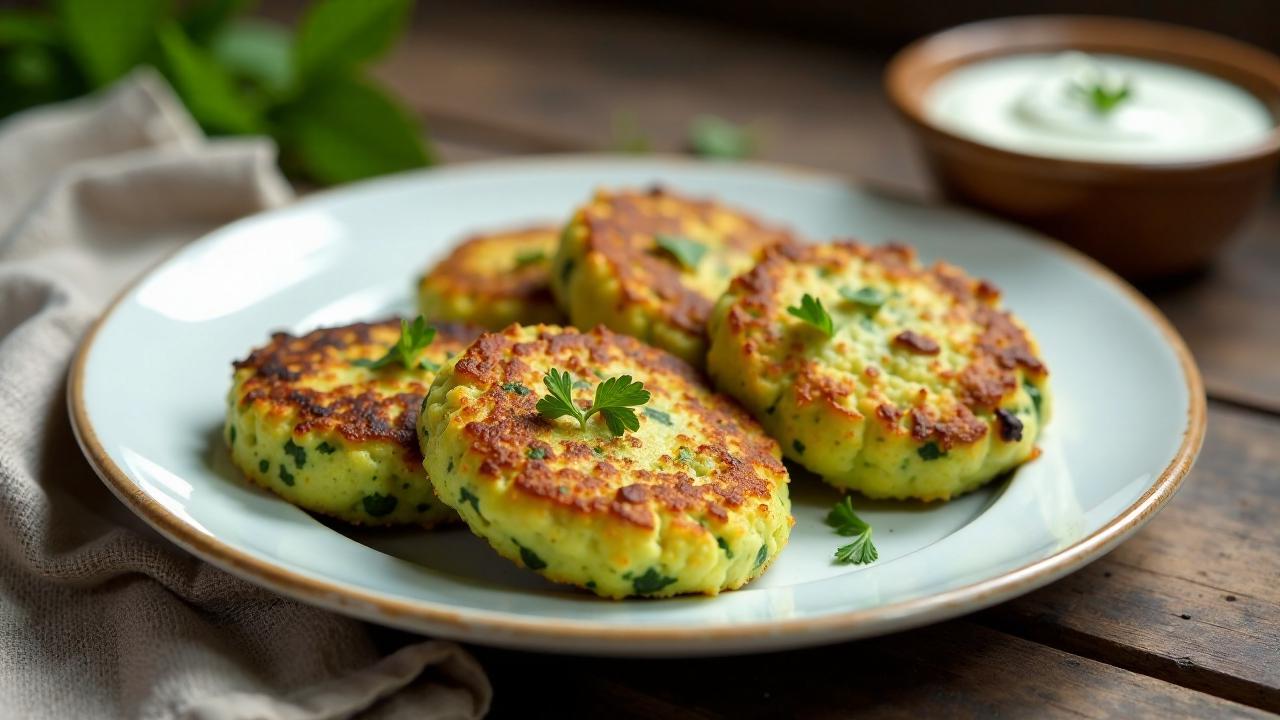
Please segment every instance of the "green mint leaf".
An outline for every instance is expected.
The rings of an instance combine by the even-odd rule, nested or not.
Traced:
[[[211,133],[225,133],[248,134],[256,132],[261,126],[258,108],[247,101],[238,88],[234,78],[204,50],[193,44],[176,23],[167,21],[158,28],[157,34],[162,52],[165,72],[188,108],[199,123]]]
[[[244,19],[233,22],[214,36],[209,46],[212,57],[238,79],[245,82],[261,95],[263,103],[282,99],[288,95],[294,84],[291,50],[292,36],[288,28],[260,19]]]
[[[702,243],[684,236],[673,234],[659,233],[654,236],[658,248],[670,254],[681,265],[690,270],[695,270],[707,251],[707,247]]]
[[[154,47],[155,28],[164,20],[169,3],[165,0],[120,0],[116,2],[104,2],[100,0],[59,0],[55,6],[62,30],[72,54],[83,73],[95,87],[104,87],[124,75],[135,66],[145,61]]]
[[[755,141],[751,133],[736,125],[716,116],[705,115],[695,118],[690,127],[688,142],[693,153],[704,158],[724,160],[734,160],[746,158],[754,152]]]
[[[309,86],[312,79],[336,74],[376,58],[386,52],[396,40],[407,21],[413,0],[321,0],[313,4],[299,24],[294,56],[299,77]],[[318,82],[328,82],[327,78]]]
[[[186,35],[199,45],[206,46],[220,33],[224,30],[234,17],[247,10],[252,3],[252,0],[201,0],[187,3],[181,9],[179,15],[180,22]]]
[[[869,286],[855,290],[845,287],[840,288],[839,292],[842,298],[850,302],[873,311],[876,310],[886,302],[887,298],[886,294],[880,290]]]
[[[834,331],[832,318],[822,305],[821,301],[806,293],[802,298],[800,307],[791,306],[786,309],[789,314],[815,327],[829,337],[833,335]]]
[[[535,407],[541,415],[550,420],[565,416],[570,416],[576,419],[584,430],[586,419],[583,412],[574,401],[572,396],[573,384],[572,376],[566,371],[561,371],[556,368],[551,368],[544,377],[543,382],[549,393],[538,400]]]
[[[878,557],[878,551],[872,541],[872,527],[854,512],[851,498],[846,496],[828,513],[827,522],[838,535],[855,538],[852,542],[837,548],[835,555],[836,561],[840,563],[863,564],[875,561]]]
[[[433,162],[425,143],[421,127],[415,118],[382,90],[372,83],[351,77],[333,77],[315,85],[280,110],[276,133],[286,164],[322,183],[335,184],[419,167]]]

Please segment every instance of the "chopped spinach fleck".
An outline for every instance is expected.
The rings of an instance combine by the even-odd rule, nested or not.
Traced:
[[[692,465],[694,457],[693,453],[686,447],[681,447],[678,454],[678,460],[687,465]]]
[[[526,455],[527,458],[537,460],[545,459],[547,455],[546,449],[541,447],[534,446],[527,448]]]
[[[884,292],[875,288],[867,286],[856,290],[846,287],[840,288],[839,292],[842,298],[872,312],[876,311],[886,302],[887,298]]]
[[[336,451],[336,447],[332,445],[326,441],[322,442],[315,448],[318,453],[325,454],[332,454]]]
[[[471,505],[476,514],[483,519],[479,506],[479,498],[468,489],[464,487],[460,490],[459,501],[463,503],[467,503]]]
[[[793,449],[799,454],[804,454],[806,447],[804,443],[798,439],[794,439],[792,445]]]
[[[522,562],[528,568],[532,570],[540,570],[547,567],[547,563],[542,559],[533,551],[517,542],[513,540],[519,549]]]
[[[936,442],[931,441],[926,443],[917,449],[918,454],[924,461],[931,461],[946,456],[947,452],[942,450]]]
[[[269,470],[270,465],[269,460],[263,459],[259,461],[258,467],[260,472],[265,473]]]
[[[767,544],[762,544],[757,554],[753,568],[756,569],[763,565],[768,556],[768,549]]]
[[[636,593],[641,594],[650,594],[655,593],[661,590],[665,587],[676,582],[677,578],[663,575],[654,567],[650,567],[641,575],[633,579],[633,587]]]
[[[731,559],[735,556],[725,539],[721,537],[717,537],[716,540],[717,544],[725,553],[727,558]]]
[[[363,497],[362,504],[365,512],[371,516],[376,517],[384,516],[392,512],[398,504],[398,499],[393,495],[385,495],[378,493],[372,493]]]
[[[451,457],[448,461],[447,468],[447,472],[452,472],[454,468],[454,463],[452,458]]]
[[[501,387],[504,391],[521,396],[529,395],[532,391],[526,386],[517,382],[510,382],[501,384]]]
[[[282,463],[279,467],[279,478],[286,486],[293,486],[295,483],[295,479],[293,475],[291,475]]]
[[[588,580],[585,584],[586,589],[595,589],[597,586],[594,580]]]
[[[547,255],[545,251],[537,249],[523,251],[517,254],[515,258],[517,269],[533,264],[540,263],[547,259]]]
[[[562,266],[560,274],[560,279],[562,283],[568,283],[570,275],[574,266],[574,260],[571,258],[566,260]]]
[[[300,469],[304,467],[306,460],[306,452],[304,448],[294,443],[291,437],[286,442],[283,447],[285,453],[293,457],[296,467]]]
[[[229,442],[232,446],[235,444],[237,436],[237,431],[235,426],[231,425],[228,432],[229,438]]]
[[[644,410],[645,415],[667,426],[672,426],[672,420],[669,413],[653,408],[647,407]]]
[[[1028,381],[1024,380],[1023,386],[1025,391],[1031,399],[1035,409],[1038,419],[1041,415],[1042,401],[1042,395],[1039,389]]]

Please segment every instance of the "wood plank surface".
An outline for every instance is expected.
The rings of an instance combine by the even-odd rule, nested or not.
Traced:
[[[1101,718],[1132,717],[1264,717],[1260,711],[963,621],[959,621],[888,637],[812,650],[734,658],[663,660],[612,660],[538,655],[473,647],[495,687],[494,717],[725,718],[834,718],[855,716],[872,718],[971,717]]]
[[[1280,421],[1216,404],[1211,407],[1207,441],[1197,464],[1174,500],[1143,530],[1102,560],[1050,586],[985,612],[981,621],[997,628],[1059,648],[1280,713],[1280,522]]]

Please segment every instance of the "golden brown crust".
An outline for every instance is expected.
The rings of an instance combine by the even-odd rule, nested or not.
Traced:
[[[240,404],[269,403],[269,413],[295,413],[295,436],[317,431],[335,432],[351,442],[384,441],[401,446],[410,461],[421,464],[422,457],[416,437],[415,423],[432,375],[425,374],[422,379],[401,377],[405,372],[396,365],[379,372],[352,368],[352,360],[379,358],[398,338],[400,331],[399,319],[319,329],[298,337],[281,331],[273,334],[268,344],[253,351],[246,359],[232,363],[238,374],[248,373],[240,386]],[[423,357],[438,363],[463,350],[481,330],[457,323],[436,323],[437,334]],[[307,386],[308,381],[337,382],[329,391]],[[338,375],[354,372],[364,378],[349,382]]]
[[[796,241],[790,233],[709,200],[686,198],[655,186],[649,190],[603,193],[581,210],[577,221],[586,228],[583,247],[588,254],[595,253],[608,263],[621,288],[623,303],[646,304],[657,298],[664,321],[671,326],[692,334],[702,334],[715,299],[688,287],[682,280],[679,267],[665,254],[657,252],[653,237],[659,233],[685,235],[691,223],[723,226],[723,217],[730,214],[738,220],[734,228],[723,235],[724,248],[744,254],[758,254],[768,247]]]
[[[456,382],[482,391],[478,401],[460,410],[472,451],[482,459],[476,471],[481,481],[508,477],[513,487],[531,496],[584,513],[606,513],[641,527],[655,527],[654,505],[667,511],[724,518],[728,509],[769,499],[774,489],[769,477],[785,477],[785,470],[777,456],[777,446],[739,406],[704,387],[693,368],[671,355],[601,327],[586,333],[542,325],[531,339],[514,325],[503,332],[485,334],[469,348],[454,368]],[[584,434],[581,438],[560,436],[535,408],[544,373],[554,365],[580,379],[598,382],[591,371],[602,368],[611,376],[629,372],[654,395],[648,407],[661,406],[678,423],[672,451],[645,450],[645,423],[661,422],[640,411],[641,432],[612,438]],[[673,453],[681,446],[715,468],[702,477],[689,472]],[[510,391],[516,384],[539,392]],[[584,405],[589,394],[584,390],[577,398]]]
[[[768,372],[791,378],[798,403],[823,402],[834,408],[847,408],[846,398],[856,390],[851,385],[817,373],[796,347],[790,352],[783,346],[783,328],[775,320],[781,313],[777,291],[787,269],[798,263],[837,273],[856,260],[876,267],[887,279],[925,286],[933,294],[950,300],[944,317],[951,327],[969,326],[977,329],[975,339],[961,347],[965,361],[957,372],[937,370],[939,378],[954,382],[958,404],[948,417],[934,417],[935,410],[924,408],[911,409],[911,434],[917,441],[935,440],[945,447],[973,442],[984,437],[988,426],[974,413],[994,410],[1018,385],[1018,369],[1038,377],[1048,372],[1036,352],[1029,336],[1008,312],[999,309],[1000,291],[987,281],[973,279],[958,268],[941,261],[928,268],[918,263],[914,250],[902,245],[868,246],[849,241],[824,245],[799,245],[772,249],[754,269],[736,278],[729,289],[736,299],[725,319],[733,333],[743,339],[743,352],[748,356],[757,355],[766,344],[781,354],[771,359]],[[903,352],[928,356],[938,355],[942,349],[937,339],[906,328],[892,337],[892,345]],[[876,409],[876,417],[888,426],[896,426],[906,410],[882,402]],[[873,385],[881,372],[869,366],[864,374]]]
[[[505,231],[475,234],[466,238],[428,272],[423,277],[421,282],[443,295],[470,296],[484,298],[511,298],[539,304],[554,303],[549,284],[550,262],[560,227],[551,225],[536,225]],[[491,248],[496,242],[508,248],[526,245],[534,247],[547,244],[542,261],[521,263],[516,252],[512,258],[513,268],[496,271]]]

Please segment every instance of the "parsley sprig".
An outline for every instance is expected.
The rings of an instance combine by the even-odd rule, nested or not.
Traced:
[[[1131,96],[1131,88],[1127,82],[1116,84],[1107,83],[1100,80],[1096,80],[1088,83],[1078,82],[1074,83],[1070,86],[1072,94],[1087,104],[1092,111],[1100,115],[1106,115],[1114,111],[1116,107]]]
[[[841,297],[847,301],[862,307],[870,311],[875,311],[886,302],[887,297],[883,291],[869,286],[855,290],[849,287],[840,287],[839,292]]]
[[[681,235],[659,233],[654,236],[658,248],[668,253],[678,261],[680,265],[690,270],[695,270],[708,250],[705,244]]]
[[[802,297],[800,307],[792,306],[787,307],[787,312],[792,315],[822,331],[826,336],[831,337],[834,332],[833,322],[831,316],[818,299],[806,293]]]
[[[639,427],[639,421],[632,407],[644,405],[649,401],[651,396],[641,382],[634,381],[630,375],[608,378],[596,386],[593,405],[585,411],[573,399],[574,380],[568,372],[552,368],[542,379],[548,391],[536,404],[536,409],[549,420],[568,415],[576,419],[585,431],[589,417],[598,413],[603,417],[610,432],[614,437],[623,435],[627,430],[636,431]]]
[[[373,369],[379,369],[397,361],[407,369],[417,369],[425,366],[425,362],[418,359],[421,354],[434,339],[436,332],[435,328],[427,325],[423,316],[418,315],[411,324],[407,320],[401,319],[401,334],[394,345],[381,357],[376,359],[358,359],[353,361],[353,365]]]
[[[853,538],[852,542],[839,547],[835,553],[836,562],[844,564],[865,564],[873,562],[878,559],[878,551],[872,540],[872,526],[857,516],[853,509],[851,498],[846,496],[828,513],[827,522],[839,535]]]

